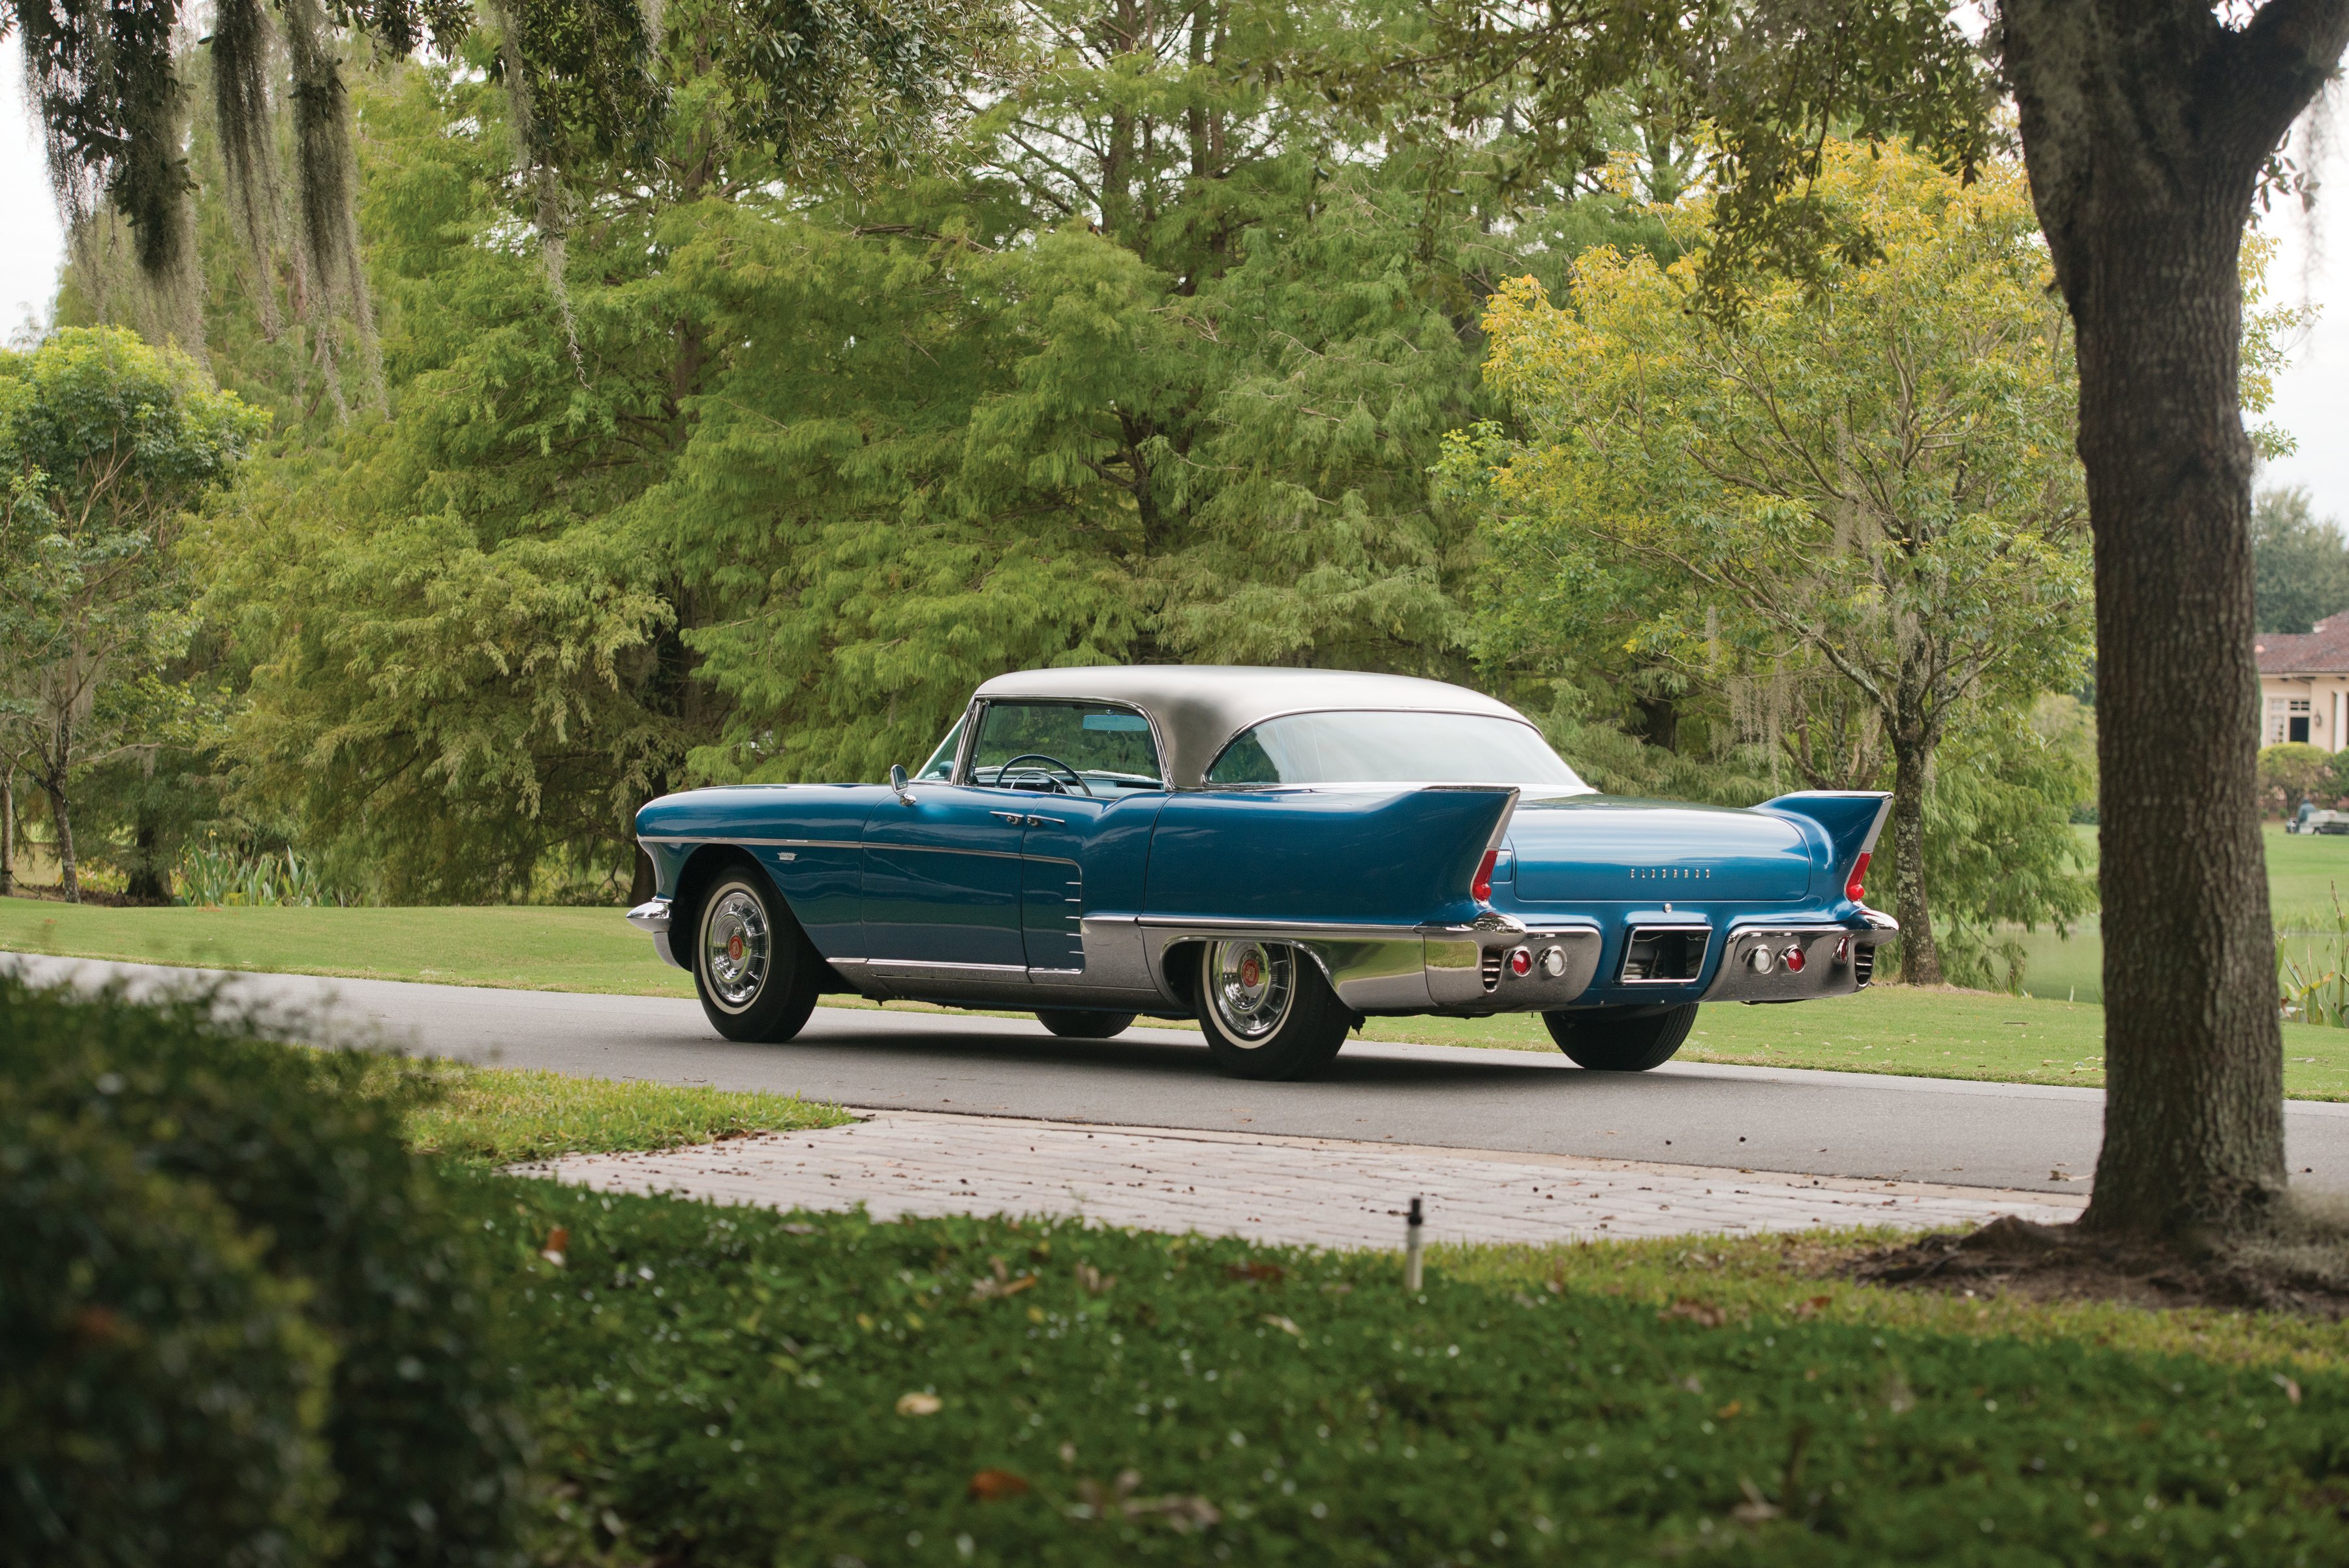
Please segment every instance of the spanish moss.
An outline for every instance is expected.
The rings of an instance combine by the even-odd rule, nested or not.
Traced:
[[[254,267],[256,305],[264,337],[275,342],[283,330],[273,286],[271,258],[278,233],[281,213],[269,97],[270,28],[260,0],[218,0],[211,42],[212,104],[231,211]]]
[[[379,411],[386,405],[372,306],[366,282],[355,209],[356,162],[350,140],[348,96],[336,47],[337,40],[319,0],[285,0],[284,24],[290,69],[297,209],[297,241],[329,313],[337,303],[349,309],[364,372]],[[323,343],[326,331],[314,327]]]

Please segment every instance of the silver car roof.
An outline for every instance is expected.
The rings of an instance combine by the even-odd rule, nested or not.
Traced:
[[[1151,719],[1164,749],[1169,784],[1177,789],[1199,788],[1206,772],[1227,742],[1242,731],[1265,720],[1289,713],[1337,711],[1419,711],[1487,715],[1529,724],[1523,715],[1492,697],[1450,683],[1399,675],[1274,667],[1168,666],[1084,667],[1019,671],[994,678],[978,687],[975,699],[1009,701],[1019,699],[1111,702],[1136,707]]]

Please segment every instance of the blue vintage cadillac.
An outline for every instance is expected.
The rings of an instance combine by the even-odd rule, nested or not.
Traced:
[[[709,1021],[730,1040],[787,1042],[827,992],[1033,1012],[1056,1035],[1108,1039],[1141,1015],[1196,1018],[1216,1062],[1241,1077],[1290,1079],[1318,1073],[1366,1016],[1538,1012],[1564,1053],[1588,1069],[1645,1071],[1674,1054],[1703,1001],[1794,1002],[1861,988],[1896,922],[1862,904],[1862,879],[1889,803],[1880,793],[1800,793],[1744,810],[1604,797],[1582,782],[1523,716],[1496,700],[1449,684],[1396,676],[1284,669],[1138,667],[1030,670],[988,680],[918,774],[894,767],[888,785],[760,785],[699,789],[651,802],[636,818],[661,893],[626,917],[693,977]]]

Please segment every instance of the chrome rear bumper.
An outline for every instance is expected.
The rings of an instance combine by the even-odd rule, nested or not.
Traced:
[[[1873,972],[1874,947],[1899,935],[1898,921],[1878,910],[1863,910],[1868,925],[1858,930],[1844,925],[1758,925],[1733,929],[1715,978],[1698,1000],[1702,1002],[1793,1002],[1854,992],[1869,982]]]

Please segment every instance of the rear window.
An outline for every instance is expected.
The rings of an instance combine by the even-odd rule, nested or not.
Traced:
[[[1584,793],[1590,790],[1529,724],[1494,716],[1434,712],[1357,711],[1298,714],[1268,720],[1244,732],[1226,747],[1206,775],[1209,785],[1230,786],[1374,783],[1474,783],[1539,786],[1547,794]]]

